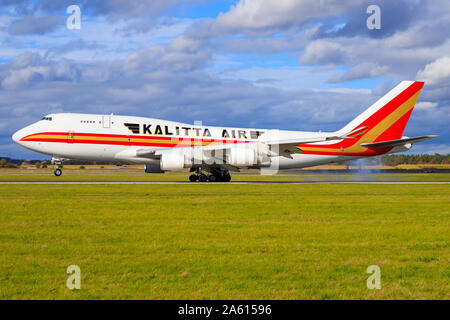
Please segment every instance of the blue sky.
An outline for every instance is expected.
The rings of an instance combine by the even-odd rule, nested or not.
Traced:
[[[208,18],[214,19],[219,13],[228,11],[230,7],[239,2],[236,0],[211,0],[207,1],[191,2],[180,2],[174,5],[171,9],[170,14],[176,17],[183,18],[197,19]]]
[[[37,154],[23,149],[11,142],[11,133],[51,112],[111,113],[154,117],[187,122],[201,121],[210,125],[332,131],[340,128],[402,80],[420,80],[426,83],[405,132],[409,136],[439,134],[439,138],[416,145],[409,153],[450,153],[450,135],[448,129],[450,101],[450,4],[443,0],[381,1],[251,0],[220,1],[170,0],[114,1],[20,0],[0,4],[0,156],[31,158],[43,158]],[[82,17],[80,30],[66,29],[67,7],[74,4],[79,5]],[[378,4],[381,10],[381,30],[368,30],[366,9],[371,4]]]

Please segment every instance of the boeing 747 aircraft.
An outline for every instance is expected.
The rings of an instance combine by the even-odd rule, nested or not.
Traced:
[[[331,132],[313,132],[261,129],[203,126],[141,117],[110,115],[66,113],[57,113],[44,116],[41,120],[14,133],[12,139],[22,146],[34,151],[52,156],[52,162],[55,166],[54,175],[61,176],[61,165],[65,159],[75,159],[107,162],[140,163],[145,165],[145,172],[154,173],[190,168],[190,181],[231,181],[230,171],[239,171],[239,168],[257,168],[274,172],[279,169],[299,168],[405,151],[409,150],[414,143],[437,137],[430,135],[411,138],[402,135],[424,83],[416,81],[403,81],[339,131]]]

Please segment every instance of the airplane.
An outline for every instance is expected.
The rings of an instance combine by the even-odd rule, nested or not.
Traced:
[[[189,181],[211,182],[218,181],[229,182],[231,178],[230,172],[237,172],[241,168],[256,168],[266,172],[273,173],[280,169],[300,168],[406,151],[414,144],[438,136],[428,135],[411,138],[402,135],[424,83],[417,81],[403,81],[341,129],[334,132],[314,132],[207,126],[198,123],[194,125],[151,118],[113,115],[66,113],[55,113],[44,116],[41,120],[15,132],[12,137],[15,142],[28,149],[51,156],[55,175],[62,176],[62,163],[69,159],[138,164],[144,164],[146,173],[160,173],[188,168],[191,173]]]

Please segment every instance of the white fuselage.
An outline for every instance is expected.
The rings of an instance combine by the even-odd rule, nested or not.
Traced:
[[[312,138],[317,136],[334,135],[331,133],[242,128],[219,127],[189,124],[142,117],[108,115],[60,113],[48,115],[41,120],[16,132],[13,136],[13,140],[24,147],[37,152],[49,155],[57,159],[75,159],[108,162],[112,161],[128,163],[154,163],[155,160],[137,157],[129,155],[139,149],[165,149],[182,146],[188,143],[195,145],[214,143],[230,143],[234,144],[254,142],[265,142],[268,138],[291,139]],[[278,169],[299,168],[358,158],[354,155],[331,155],[298,153],[292,155],[292,159],[285,157],[276,157]]]

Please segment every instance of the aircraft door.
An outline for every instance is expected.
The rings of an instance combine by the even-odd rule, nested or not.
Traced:
[[[111,126],[111,115],[104,115],[102,118],[102,127],[105,128],[110,128]]]
[[[74,132],[70,131],[68,132],[67,133],[67,143],[74,143],[75,135],[74,137]]]

